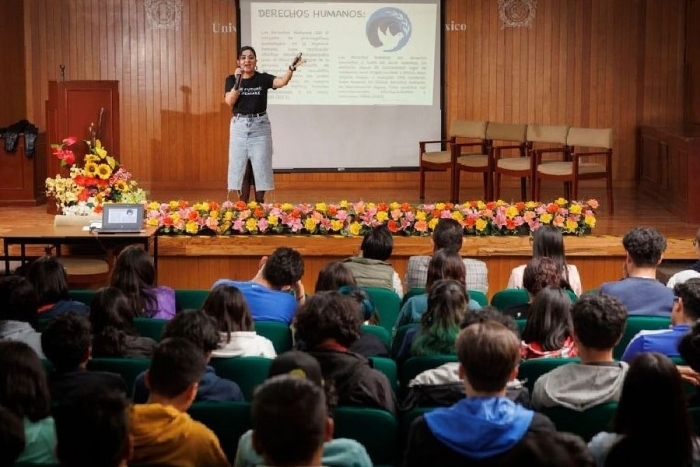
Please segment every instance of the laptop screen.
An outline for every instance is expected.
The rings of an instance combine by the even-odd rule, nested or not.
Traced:
[[[127,229],[140,228],[143,221],[143,206],[136,204],[105,204],[103,207],[103,214],[102,229],[116,228]]]

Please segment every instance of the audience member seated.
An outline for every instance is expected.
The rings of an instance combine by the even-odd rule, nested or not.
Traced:
[[[259,271],[251,281],[245,282],[222,279],[215,282],[214,288],[220,285],[231,285],[241,290],[250,309],[254,321],[273,321],[291,324],[299,305],[303,304],[305,299],[304,287],[301,281],[304,271],[304,263],[300,254],[295,250],[285,247],[280,247],[275,250],[271,256],[262,258]]]
[[[559,229],[553,226],[547,225],[542,225],[534,231],[532,238],[532,258],[550,258],[556,263],[558,271],[563,281],[570,286],[571,289],[577,296],[582,294],[582,287],[579,273],[577,267],[566,262],[563,235]],[[523,278],[526,265],[520,265],[512,270],[506,289],[516,288],[523,288]]]
[[[9,410],[0,406],[0,446],[3,446],[0,450],[0,467],[12,467],[17,459],[25,448],[25,440],[24,427],[21,419]]]
[[[304,466],[313,467],[322,466],[325,443],[329,442],[333,437],[334,424],[328,413],[324,390],[312,381],[288,375],[281,375],[268,380],[256,391],[252,407],[252,423],[253,427],[252,442],[255,450],[264,460],[264,465],[276,467]]]
[[[174,290],[168,287],[155,285],[156,273],[153,258],[139,245],[131,245],[123,249],[116,260],[112,274],[111,286],[120,289],[126,296],[134,317],[142,317],[162,319],[171,319],[176,313],[176,300]]]
[[[532,396],[532,405],[535,410],[559,406],[578,411],[583,411],[600,404],[619,401],[624,379],[628,366],[626,362],[618,362],[613,359],[613,349],[622,337],[625,328],[627,315],[624,305],[615,298],[602,293],[591,292],[582,295],[572,308],[573,337],[581,363],[572,363],[561,366],[541,376],[535,383]]]
[[[506,397],[507,382],[517,377],[520,343],[518,337],[508,328],[497,322],[488,321],[468,326],[460,333],[457,344],[457,353],[460,364],[459,373],[464,381],[464,387],[467,397],[448,408],[439,408],[417,418],[411,425],[404,460],[405,467],[434,465],[437,458],[441,467],[475,465],[488,461],[497,462],[498,457],[505,455],[512,449],[529,433],[539,431],[554,431],[555,427],[547,417],[518,405]]]
[[[549,357],[576,357],[577,349],[572,336],[571,308],[572,304],[569,295],[561,288],[548,286],[537,294],[532,304],[530,314],[522,333],[521,352],[521,358],[525,359]]]
[[[502,312],[516,319],[527,319],[530,314],[531,303],[536,295],[543,289],[550,286],[564,288],[568,288],[567,284],[563,281],[556,262],[550,258],[544,257],[538,257],[529,261],[524,270],[523,275],[523,285],[528,294],[528,303],[512,305]]]
[[[685,282],[677,284],[674,288],[675,299],[671,314],[672,327],[668,330],[640,331],[629,343],[622,357],[622,361],[630,362],[638,354],[644,352],[657,352],[670,357],[679,357],[678,345],[682,337],[689,333],[694,323],[700,319],[700,279],[691,279]]]
[[[211,430],[199,422],[193,420],[186,412],[195,400],[198,393],[198,384],[202,380],[206,365],[206,359],[200,348],[187,339],[181,338],[164,338],[155,349],[150,366],[145,375],[145,381],[150,393],[146,404],[136,404],[131,407],[129,430],[133,445],[132,463],[143,465],[166,465],[172,467],[229,467],[229,463],[220,446],[219,440]]]
[[[253,319],[244,296],[237,287],[229,285],[220,285],[211,290],[201,309],[215,320],[220,336],[220,346],[212,352],[212,357],[246,357],[251,356],[273,358],[277,355],[271,340],[259,335],[255,331]]]
[[[220,338],[215,321],[203,311],[193,311],[179,312],[166,326],[163,333],[163,338],[171,338],[184,339],[192,343],[198,349],[200,354],[204,356],[206,364],[196,389],[195,402],[206,401],[243,401],[244,397],[240,388],[235,382],[217,376],[213,367],[208,364],[214,350],[218,349]],[[134,403],[145,403],[149,396],[146,373],[142,373],[135,379],[133,397]]]
[[[401,407],[402,411],[408,411],[416,407],[439,407],[450,406],[467,396],[464,391],[464,382],[459,373],[459,362],[449,362],[438,367],[422,372],[410,381],[408,385],[408,393],[404,399]],[[475,313],[467,313],[460,324],[460,328],[463,329],[474,324],[490,321],[494,321],[502,324],[518,336],[518,326],[513,318],[503,314],[495,307],[487,306]],[[506,397],[523,406],[529,407],[530,402],[529,391],[517,378],[507,381],[506,388]]]
[[[56,451],[61,467],[126,467],[131,455],[132,444],[129,437],[128,416],[128,403],[122,391],[113,391],[95,386],[87,386],[75,392],[75,396],[54,409],[57,442]]]
[[[337,395],[333,386],[324,382],[320,365],[316,359],[305,352],[295,351],[289,351],[280,355],[273,361],[269,374],[269,379],[281,375],[289,375],[308,380],[324,390],[328,416],[332,418],[334,409],[337,404]],[[323,443],[323,465],[338,467],[372,467],[372,462],[365,448],[355,440],[342,438],[333,438]],[[264,464],[265,460],[254,451],[252,438],[253,430],[249,431],[242,435],[239,441],[234,467],[253,467]]]
[[[91,339],[90,324],[87,318],[69,313],[57,317],[48,324],[41,337],[42,344],[46,357],[52,364],[53,370],[48,377],[48,381],[52,404],[61,404],[73,398],[76,390],[85,387],[96,387],[102,390],[117,390],[126,395],[127,388],[123,378],[118,374],[96,371],[87,371],[87,364],[91,356]]]
[[[342,294],[356,300],[358,303],[364,324],[369,325],[379,325],[379,316],[375,305],[368,293],[365,289],[349,286],[344,286],[337,290]],[[368,357],[383,357],[390,358],[390,351],[386,344],[373,334],[363,332],[357,340],[350,346],[349,351]]]
[[[86,316],[89,314],[90,310],[88,306],[80,302],[69,300],[69,289],[66,272],[62,264],[54,256],[43,256],[32,262],[27,271],[27,278],[33,286],[38,295],[39,301],[38,311],[40,320],[48,320],[68,311]]]
[[[700,466],[700,446],[694,434],[687,412],[687,402],[682,380],[673,363],[665,356],[658,353],[651,352],[640,354],[632,361],[624,381],[622,392],[614,418],[613,432],[601,432],[589,442],[589,447],[596,460],[598,466],[661,465],[674,466]]]
[[[693,240],[693,245],[695,248],[696,254],[699,258],[700,256],[700,227],[696,232],[695,237]],[[700,259],[694,263],[690,268],[691,269],[700,272]]]
[[[663,254],[667,246],[666,240],[660,232],[654,228],[638,227],[627,232],[623,239],[623,245],[626,251],[626,256],[623,266],[623,279],[616,282],[608,282],[601,285],[600,291],[616,298],[624,304],[629,316],[654,316],[669,317],[673,305],[674,295],[672,291],[656,279],[656,270],[663,258]]]
[[[525,435],[520,443],[505,455],[499,465],[508,466],[549,467],[595,467],[596,463],[585,442],[578,436],[571,433],[561,432],[533,432]]]
[[[666,286],[670,289],[674,288],[676,284],[679,284],[693,278],[700,278],[700,272],[696,271],[692,269],[688,269],[680,271],[672,276],[667,282]]]
[[[41,334],[34,329],[37,324],[38,296],[34,288],[28,280],[19,276],[0,277],[0,341],[7,340],[23,342],[32,348],[40,358],[44,357],[41,345]]]
[[[403,286],[400,278],[391,264],[387,262],[393,251],[393,235],[386,224],[382,224],[373,228],[364,235],[360,248],[360,256],[351,257],[345,260],[343,264],[351,271],[356,282],[357,286],[381,288],[393,290],[399,297],[403,297]]]
[[[133,310],[126,297],[121,290],[114,287],[106,287],[98,290],[91,303],[90,321],[93,335],[92,346],[92,356],[96,358],[149,358],[156,344],[152,338],[140,336],[136,333],[133,323]]]
[[[428,308],[428,297],[435,283],[440,280],[453,280],[458,282],[466,289],[464,264],[460,256],[455,252],[448,250],[438,250],[434,254],[428,266],[427,280],[425,289],[425,293],[410,297],[402,307],[396,321],[394,328],[394,334],[399,327],[409,324],[421,322],[421,318]],[[469,299],[468,301],[470,310],[477,310],[482,307],[475,300]]]
[[[422,315],[419,327],[409,329],[405,335],[396,359],[400,362],[404,361],[413,356],[444,355],[455,355],[455,343],[460,330],[458,325],[469,311],[468,298],[464,285],[454,280],[440,280],[432,284],[428,300],[427,311]]]
[[[700,407],[700,391],[697,390],[700,388],[700,323],[696,322],[688,333],[681,338],[678,344],[678,351],[681,357],[687,366],[677,366],[682,378],[689,383],[696,387],[695,394],[690,397],[689,405],[693,407]]]
[[[336,291],[343,287],[356,287],[357,284],[351,270],[342,262],[329,262],[320,270],[317,279],[314,290],[314,292],[331,291]]]
[[[333,383],[338,392],[339,404],[383,409],[396,414],[396,403],[390,383],[385,375],[371,367],[369,361],[364,357],[348,350],[359,337],[361,332],[362,317],[356,301],[337,292],[322,292],[309,297],[306,304],[300,309],[296,319],[297,336],[303,349],[316,358],[320,363],[325,380]]]
[[[450,218],[440,218],[431,236],[431,243],[433,247],[433,254],[442,249],[459,254],[464,240],[464,227],[457,221]],[[463,258],[465,270],[465,283],[467,289],[488,293],[488,271],[485,261]],[[405,278],[407,290],[426,287],[428,276],[428,269],[431,256],[411,256],[408,262]]]
[[[0,341],[0,406],[5,408],[23,420],[25,439],[25,448],[17,460],[18,463],[56,463],[54,448],[56,442],[54,420],[50,415],[50,398],[45,371],[38,356],[28,345],[21,342]],[[0,451],[5,451],[3,446]]]

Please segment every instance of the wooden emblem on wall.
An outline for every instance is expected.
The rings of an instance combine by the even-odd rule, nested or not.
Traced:
[[[536,15],[537,0],[498,0],[499,11],[499,15],[502,22],[503,23],[502,28],[511,27],[526,27],[531,28]]]
[[[146,0],[145,5],[148,22],[150,26],[156,29],[177,29],[181,22],[182,11],[183,7],[183,0]]]

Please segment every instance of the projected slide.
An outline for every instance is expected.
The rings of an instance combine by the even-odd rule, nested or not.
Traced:
[[[250,2],[250,41],[257,48],[259,69],[278,75],[282,73],[280,64],[288,64],[297,53],[301,52],[307,61],[295,76],[293,85],[269,93],[269,103],[280,105],[354,105],[435,106],[436,26],[439,5],[410,3],[395,4],[365,3],[277,2],[272,3]]]

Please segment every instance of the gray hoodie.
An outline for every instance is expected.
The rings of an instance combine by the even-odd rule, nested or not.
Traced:
[[[41,345],[41,334],[34,329],[29,323],[17,321],[0,321],[0,339],[4,339],[23,342],[30,346],[36,352],[39,357],[43,359],[44,356]]]
[[[628,369],[627,362],[615,362],[615,364],[607,365],[585,364],[574,363],[561,366],[541,376],[535,383],[531,401],[534,410],[559,406],[578,411],[583,411],[597,405],[609,402],[617,402],[621,394],[624,378]]]

